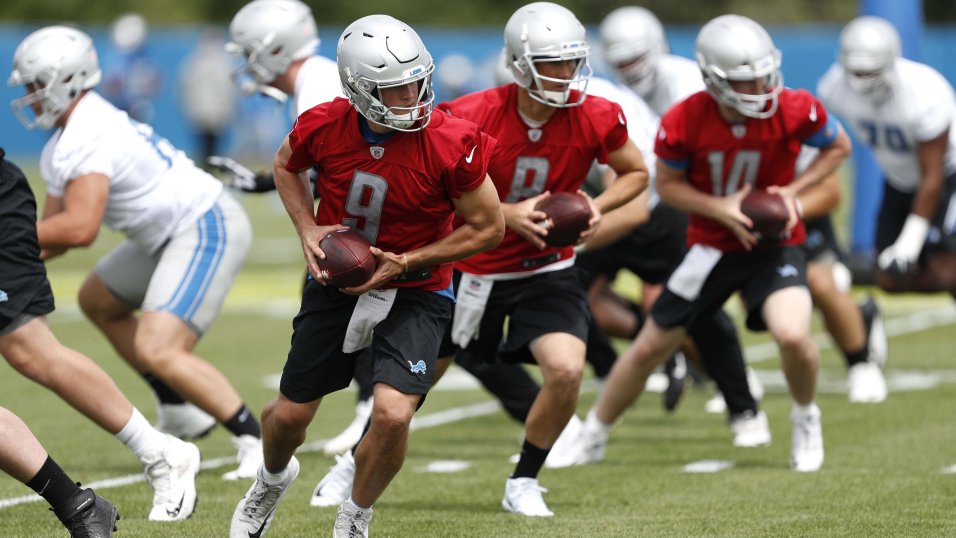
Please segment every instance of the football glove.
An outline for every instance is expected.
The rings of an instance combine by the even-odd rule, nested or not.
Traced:
[[[219,172],[223,173],[227,176],[224,182],[228,187],[246,192],[260,193],[276,190],[273,174],[269,173],[256,173],[232,159],[224,156],[211,156],[206,160],[210,167]]]
[[[877,260],[879,268],[885,271],[890,271],[905,274],[915,266],[926,239],[929,229],[929,222],[924,218],[915,214],[909,214],[901,231],[895,242],[880,253]]]

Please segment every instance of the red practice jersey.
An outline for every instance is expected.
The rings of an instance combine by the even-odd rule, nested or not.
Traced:
[[[495,144],[494,139],[480,132],[475,124],[433,110],[428,128],[415,132],[397,132],[380,144],[368,144],[359,130],[359,114],[345,98],[337,99],[317,106],[300,115],[288,137],[292,152],[286,167],[289,172],[298,172],[314,166],[318,172],[316,187],[321,199],[315,221],[319,225],[345,224],[359,231],[375,245],[386,252],[404,253],[437,241],[451,233],[455,207],[451,200],[479,187],[487,175],[488,161]],[[433,267],[429,279],[404,282],[394,281],[390,287],[414,287],[429,290],[441,290],[450,287],[452,263]]]
[[[517,111],[517,91],[523,91],[515,83],[463,96],[438,107],[456,116],[477,123],[480,129],[497,140],[490,162],[489,171],[502,203],[516,203],[544,192],[576,192],[582,184],[594,159],[606,163],[608,154],[624,145],[628,137],[626,121],[619,105],[599,97],[589,96],[581,106],[557,109],[551,118],[539,128],[528,127]],[[479,275],[530,272],[573,256],[573,247],[539,249],[508,228],[502,242],[495,248],[457,262],[456,267],[465,272]]]
[[[778,110],[772,117],[765,119],[748,118],[741,123],[732,123],[721,117],[715,99],[705,91],[695,94],[671,108],[662,119],[655,146],[656,155],[670,166],[685,169],[687,179],[696,189],[715,196],[724,196],[736,192],[746,182],[756,189],[764,189],[773,185],[787,185],[793,181],[796,160],[803,141],[827,126],[828,116],[824,107],[808,91],[784,89],[779,96]],[[739,251],[745,248],[727,227],[714,220],[690,212],[687,240],[689,245],[702,244],[711,246],[723,251]],[[801,221],[781,244],[802,244],[805,239],[805,226]]]

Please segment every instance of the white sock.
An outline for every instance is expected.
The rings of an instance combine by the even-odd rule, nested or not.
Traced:
[[[794,401],[793,407],[797,412],[805,415],[813,413],[818,408],[814,402],[804,405]]]
[[[364,511],[370,511],[372,507],[363,507],[354,502],[354,501],[350,495],[346,502],[346,503],[350,504],[354,506],[359,510]]]
[[[596,415],[596,409],[592,406],[587,415],[585,421],[585,427],[597,432],[608,433],[611,427],[611,425],[603,423]]]
[[[120,432],[114,436],[133,451],[136,456],[141,460],[148,454],[163,450],[167,442],[167,436],[152,427],[139,410],[134,407],[130,419]]]
[[[272,473],[263,465],[260,470],[261,470],[260,476],[263,478],[266,483],[275,484],[282,482],[286,478],[287,474],[288,466],[277,473]]]

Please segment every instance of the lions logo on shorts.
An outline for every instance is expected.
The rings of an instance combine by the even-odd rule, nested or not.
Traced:
[[[413,364],[411,361],[407,361],[410,366],[410,372],[418,374],[424,374],[426,371],[426,365],[423,360],[419,360],[418,362]]]

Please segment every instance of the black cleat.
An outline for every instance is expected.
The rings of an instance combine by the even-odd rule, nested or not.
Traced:
[[[686,384],[687,376],[687,364],[683,353],[678,352],[667,361],[664,368],[668,380],[668,384],[663,394],[663,404],[665,409],[670,412],[675,410],[683,396]]]
[[[51,509],[69,531],[71,538],[110,538],[116,530],[116,521],[120,519],[120,515],[114,505],[105,499],[96,495],[92,489],[85,489],[55,509]]]

